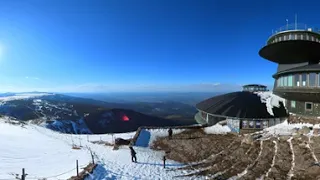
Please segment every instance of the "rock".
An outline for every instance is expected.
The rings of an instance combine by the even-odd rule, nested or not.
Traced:
[[[254,139],[251,135],[248,135],[244,136],[244,137],[242,141],[244,143],[248,144],[252,144],[254,140]]]
[[[124,145],[129,145],[131,141],[130,140],[126,140],[121,138],[116,138],[115,141],[115,145],[119,145],[117,146]]]
[[[310,131],[309,127],[305,126],[304,126],[297,132],[300,134],[306,134],[310,133]]]
[[[319,135],[320,133],[320,128],[314,128],[313,131],[314,136],[315,135]]]

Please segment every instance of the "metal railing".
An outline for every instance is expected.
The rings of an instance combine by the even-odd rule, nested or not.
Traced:
[[[295,30],[299,31],[298,30],[314,32],[320,34],[320,32],[318,28],[313,28],[309,27],[305,24],[295,23],[291,24],[288,24],[286,25],[276,29],[277,30],[272,30],[272,35],[273,35],[286,31],[293,31]]]

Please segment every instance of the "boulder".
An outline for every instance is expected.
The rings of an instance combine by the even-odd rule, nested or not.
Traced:
[[[129,145],[131,141],[129,140],[124,139],[120,138],[116,138],[115,141],[115,145],[119,146],[122,145]]]
[[[310,131],[309,127],[305,126],[304,126],[297,132],[300,134],[306,134],[310,133]]]

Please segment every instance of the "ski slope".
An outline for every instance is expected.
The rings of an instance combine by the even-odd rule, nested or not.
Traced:
[[[16,175],[21,176],[22,168],[25,168],[27,175],[27,179],[67,179],[76,174],[75,164],[77,159],[79,162],[79,166],[83,167],[92,161],[89,149],[95,154],[95,161],[99,164],[97,168],[87,179],[103,180],[116,179],[140,179],[144,180],[148,179],[172,179],[176,176],[184,174],[184,172],[179,170],[169,171],[169,169],[180,167],[183,165],[167,159],[167,168],[163,169],[162,162],[164,152],[151,150],[149,147],[134,147],[137,153],[137,163],[131,163],[130,149],[125,145],[118,150],[112,150],[113,147],[92,143],[90,141],[100,140],[110,142],[116,137],[125,138],[132,138],[135,133],[128,133],[109,135],[77,135],[63,134],[47,129],[43,127],[30,124],[26,125],[15,125],[7,123],[5,119],[0,119],[0,175],[0,179],[14,179]],[[147,130],[151,133],[151,138],[142,138],[142,140],[148,141],[147,144],[151,143],[158,136],[165,136],[167,130]],[[82,149],[78,150],[71,149],[74,144],[78,146],[82,145]],[[177,133],[182,130],[178,130],[173,133]]]

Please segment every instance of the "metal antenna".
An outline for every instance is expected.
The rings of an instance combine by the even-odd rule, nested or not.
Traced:
[[[297,30],[297,14],[295,14],[295,30]]]

